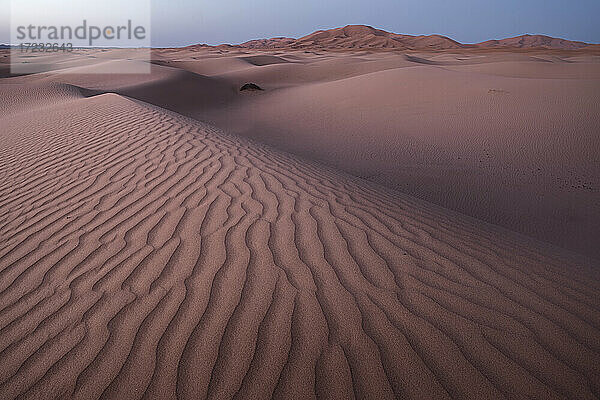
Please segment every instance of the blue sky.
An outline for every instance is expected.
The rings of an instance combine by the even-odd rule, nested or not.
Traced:
[[[152,37],[154,46],[171,46],[198,43],[239,43],[249,39],[278,36],[299,37],[318,29],[332,28],[349,24],[364,24],[398,33],[415,34],[443,34],[465,43],[472,43],[494,38],[501,38],[527,33],[536,33],[576,40],[600,43],[600,0],[508,0],[496,1],[474,0],[374,0],[367,1],[347,0],[215,0],[152,0]],[[9,8],[10,0],[0,0],[0,42],[8,42]]]

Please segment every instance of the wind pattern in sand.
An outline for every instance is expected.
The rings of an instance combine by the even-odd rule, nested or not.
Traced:
[[[0,398],[148,399],[325,398],[493,399],[507,397],[591,399],[600,396],[600,279],[592,267],[529,239],[267,147],[224,134],[211,127],[164,110],[112,94],[89,97],[68,96],[43,107],[43,119],[39,109],[0,122]]]

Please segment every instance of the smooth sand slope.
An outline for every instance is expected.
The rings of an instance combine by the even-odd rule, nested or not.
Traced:
[[[589,400],[600,396],[600,274],[596,264],[525,237],[279,151],[226,134],[214,128],[160,108],[109,93],[85,98],[74,86],[59,86],[40,75],[36,84],[0,83],[3,112],[0,124],[0,398],[149,399],[309,398],[426,399],[568,398]]]

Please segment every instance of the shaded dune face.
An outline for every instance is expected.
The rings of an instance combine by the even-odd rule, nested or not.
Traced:
[[[535,241],[258,144],[227,135],[214,128],[168,111],[113,94],[84,98],[76,95],[33,112],[2,116],[0,136],[0,398],[150,399],[334,398],[490,399],[512,397],[593,399],[600,395],[600,276],[595,265]]]

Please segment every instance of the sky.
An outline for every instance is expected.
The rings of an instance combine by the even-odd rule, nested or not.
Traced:
[[[466,0],[293,0],[151,0],[152,20],[151,33],[153,46],[181,46],[198,43],[218,44],[225,43],[237,44],[252,39],[280,36],[300,37],[319,29],[327,29],[352,24],[363,24],[397,33],[412,34],[442,34],[464,43],[473,43],[491,39],[497,39],[525,34],[540,34],[595,43],[600,43],[600,0],[504,0],[500,1]],[[0,0],[0,43],[9,43],[10,0]],[[94,3],[100,0],[73,0],[73,1]],[[14,0],[22,4],[32,0]]]

